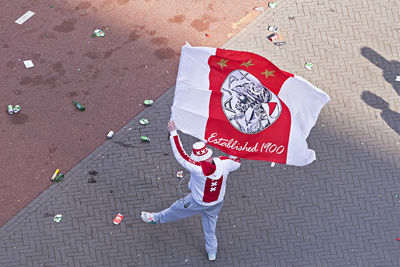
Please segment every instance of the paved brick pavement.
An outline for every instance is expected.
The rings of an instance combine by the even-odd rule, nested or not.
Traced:
[[[371,0],[356,0],[349,2],[322,0],[287,0],[278,2],[279,6],[262,14],[226,44],[226,48],[251,51],[267,57],[283,69],[304,77],[328,93],[333,99],[323,111],[309,138],[309,145],[316,150],[318,160],[307,167],[295,167],[278,165],[273,168],[262,162],[244,161],[243,167],[231,175],[228,185],[226,199],[218,224],[219,250],[217,262],[218,266],[400,266],[400,243],[394,239],[400,236],[400,200],[399,173],[400,164],[399,87],[394,77],[400,74],[399,16],[400,2],[393,0],[376,2]],[[196,217],[173,223],[155,226],[142,223],[139,217],[140,210],[163,209],[180,196],[175,172],[181,169],[174,160],[167,139],[166,125],[173,94],[172,88],[145,110],[69,172],[62,183],[52,186],[26,207],[0,229],[0,266],[185,266],[208,266],[205,253],[200,218]],[[278,24],[287,46],[275,47],[265,39],[267,25]],[[111,221],[118,211],[126,215],[120,226],[114,226]],[[304,62],[310,60],[316,65],[310,72],[303,68]],[[149,144],[140,143],[138,137],[143,134],[153,139]],[[58,213],[64,214],[62,222],[54,223],[51,216]],[[138,119],[146,117],[152,122],[146,126],[139,126]],[[184,136],[183,141],[188,150],[193,138]],[[93,177],[97,183],[87,183]],[[90,175],[89,171],[96,171],[97,175]]]
[[[142,100],[149,98],[157,98],[175,83],[181,45],[187,41],[194,45],[219,46],[241,30],[259,14],[253,7],[260,4],[258,0],[247,0],[244,5],[242,0],[210,1],[187,0],[175,1],[147,0],[64,0],[10,1],[2,0],[0,11],[0,106],[4,108],[0,115],[0,160],[1,164],[0,187],[0,227],[52,184],[48,179],[57,167],[66,172],[104,142],[104,135],[111,129],[118,130],[143,109]],[[13,22],[28,10],[33,10],[36,14],[21,26]],[[9,116],[5,109],[10,104],[20,104],[23,111],[17,116]],[[76,111],[71,104],[74,99],[87,106],[84,113]],[[91,38],[92,31],[98,28],[105,30],[105,38]],[[27,70],[21,62],[26,59],[32,59],[35,67]]]

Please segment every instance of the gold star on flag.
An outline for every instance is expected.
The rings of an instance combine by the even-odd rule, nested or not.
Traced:
[[[221,61],[216,64],[220,65],[222,70],[224,69],[222,68],[227,66],[226,62],[230,61],[228,60],[221,59]]]
[[[244,62],[240,65],[242,66],[243,65],[247,67],[247,69],[250,65],[251,66],[255,64],[251,63],[251,58],[248,62]]]
[[[275,76],[273,73],[276,71],[270,71],[266,70],[262,73],[260,74],[264,74],[266,78],[270,77],[271,76]]]

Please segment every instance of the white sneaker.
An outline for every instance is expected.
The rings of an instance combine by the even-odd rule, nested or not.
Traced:
[[[212,253],[208,254],[208,259],[211,261],[215,261],[216,259],[216,253],[210,254]]]
[[[154,220],[154,214],[152,213],[147,212],[143,211],[141,213],[141,218],[144,222],[153,224],[157,224],[156,223]]]

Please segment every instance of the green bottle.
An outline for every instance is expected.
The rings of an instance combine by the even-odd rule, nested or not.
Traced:
[[[77,109],[81,111],[84,111],[85,110],[85,106],[84,106],[78,102],[76,101],[72,101],[72,102]]]
[[[60,173],[62,174],[57,175],[55,179],[54,180],[55,182],[59,182],[60,181],[64,178],[64,174]]]

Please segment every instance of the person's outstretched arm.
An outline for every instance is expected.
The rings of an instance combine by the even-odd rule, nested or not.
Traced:
[[[174,122],[169,120],[168,125],[168,129],[170,133],[170,139],[173,152],[176,159],[185,169],[191,172],[201,172],[202,170],[199,162],[195,161],[189,157],[185,151],[184,150],[182,145]]]
[[[224,160],[224,163],[225,161],[227,165],[226,165],[230,173],[236,170],[241,166],[241,162],[240,158],[236,157],[237,156],[228,155],[228,157],[224,156],[220,157],[220,159]]]

